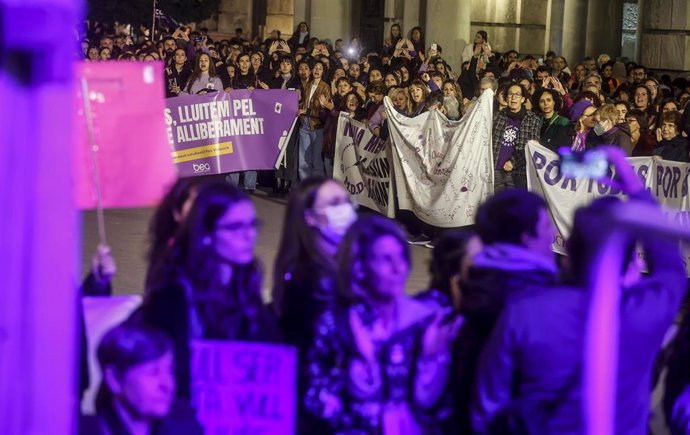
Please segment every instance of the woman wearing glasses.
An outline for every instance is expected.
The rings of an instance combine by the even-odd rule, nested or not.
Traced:
[[[167,254],[159,273],[154,276],[142,308],[143,320],[169,334],[173,339],[176,364],[175,371],[179,396],[190,398],[190,341],[196,339],[264,341],[277,341],[280,336],[271,310],[264,306],[261,295],[262,272],[254,253],[259,227],[253,203],[244,192],[226,183],[212,183],[200,188],[193,206]]]

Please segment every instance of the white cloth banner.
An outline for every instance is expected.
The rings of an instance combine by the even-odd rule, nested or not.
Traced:
[[[553,247],[555,252],[565,254],[565,242],[569,236],[575,211],[580,207],[586,205],[596,198],[607,195],[621,195],[621,191],[590,179],[577,179],[561,176],[558,164],[560,156],[534,141],[530,141],[526,146],[527,180],[529,190],[545,198],[552,219],[558,231]],[[645,182],[645,186],[658,199],[668,220],[685,227],[690,226],[690,199],[689,188],[690,164],[659,160],[655,160],[650,157],[633,157],[628,159],[635,171]],[[683,257],[690,276],[690,251],[686,249]]]
[[[373,135],[365,124],[351,119],[347,113],[341,112],[339,116],[335,148],[334,170],[333,177],[342,182],[355,202],[389,217],[393,218],[395,214],[391,185],[391,148],[389,143]]]
[[[472,110],[459,121],[448,120],[440,111],[432,110],[411,119],[395,111],[389,98],[384,98],[392,141],[395,182],[399,207],[411,211],[420,219],[429,224],[441,227],[459,227],[473,224],[478,205],[493,194],[494,175],[491,137],[493,118],[493,92],[487,90],[481,96]]]

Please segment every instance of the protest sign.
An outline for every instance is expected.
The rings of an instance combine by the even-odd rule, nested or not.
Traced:
[[[391,185],[391,150],[390,143],[372,134],[368,127],[361,122],[351,119],[347,113],[341,112],[338,119],[338,125],[336,139],[333,177],[342,182],[355,202],[389,217],[395,216]]]
[[[172,155],[180,176],[194,176],[253,170],[272,169],[281,150],[280,146],[287,137],[297,114],[298,96],[295,90],[233,90],[230,94],[222,91],[200,95],[185,95],[167,99],[165,118],[169,143],[174,150]]]
[[[450,121],[439,111],[433,110],[413,118],[406,117],[395,110],[389,98],[384,98],[393,146],[392,155],[399,208],[410,210],[423,222],[441,227],[459,227],[473,224],[478,205],[493,194],[493,162],[491,142],[493,111],[493,92],[487,90],[481,96],[472,110],[459,121]]]
[[[542,146],[536,141],[529,141],[526,147],[528,189],[544,197],[549,207],[550,214],[558,232],[554,245],[554,250],[559,253],[565,254],[565,241],[569,235],[573,217],[576,210],[580,207],[586,205],[596,198],[605,195],[621,195],[620,190],[591,179],[577,179],[563,176],[559,170],[559,155]],[[649,157],[636,157],[628,159],[635,169],[645,181],[653,160]]]
[[[557,154],[534,141],[529,141],[526,147],[528,189],[545,198],[549,208],[549,212],[557,230],[553,246],[555,252],[566,254],[565,243],[569,236],[575,211],[598,197],[609,195],[622,195],[620,189],[589,179],[578,179],[562,176],[558,166],[559,158]],[[659,202],[668,221],[675,223],[686,228],[690,228],[690,199],[689,188],[690,164],[659,160],[655,160],[650,157],[633,157],[628,159],[637,174],[644,180],[645,186]],[[683,258],[690,276],[690,251],[686,250]]]
[[[141,305],[142,299],[141,295],[129,295],[125,296],[111,296],[107,297],[97,296],[92,297],[88,296],[80,298],[83,308],[85,329],[87,340],[87,353],[89,377],[89,387],[84,393],[81,403],[81,410],[85,415],[95,414],[95,401],[101,381],[101,371],[97,359],[97,349],[104,335],[113,328],[129,318],[132,313]]]
[[[75,201],[78,207],[84,209],[103,207],[137,207],[150,206],[159,202],[176,177],[176,172],[170,158],[170,147],[166,140],[163,112],[165,105],[162,64],[145,62],[81,62],[76,65],[76,76],[84,81],[75,99],[76,149],[74,153]],[[89,137],[89,121],[91,122],[93,137]]]
[[[297,357],[296,350],[291,346],[232,341],[194,340],[192,344],[192,395],[198,418],[204,427],[207,434],[218,435],[294,435],[296,430],[296,406],[297,394],[296,389]]]

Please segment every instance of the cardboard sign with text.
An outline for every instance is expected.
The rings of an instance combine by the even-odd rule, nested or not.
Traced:
[[[296,394],[297,354],[293,347],[281,345],[234,341],[195,340],[193,344],[192,361],[192,395],[198,418],[209,435],[295,435],[297,392]]]

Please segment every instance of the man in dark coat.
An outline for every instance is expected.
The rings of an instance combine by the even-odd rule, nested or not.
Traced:
[[[618,205],[620,200],[614,197],[604,197],[577,211],[571,236],[568,242],[569,270],[563,285],[534,288],[511,296],[481,356],[478,368],[472,415],[475,431],[482,434],[497,428],[493,426],[510,414],[527,425],[537,425],[542,433],[575,434],[583,433],[583,377],[585,339],[591,299],[588,289],[589,276],[596,267],[599,250],[612,226],[603,224],[601,217]],[[647,433],[652,368],[666,332],[679,308],[686,285],[684,268],[677,241],[632,232],[627,235],[625,243],[626,258],[617,273],[620,284],[620,336],[616,391],[615,434],[631,434]],[[623,191],[632,203],[657,205],[651,220],[664,220],[661,210],[618,148],[609,147],[605,149],[621,181]],[[642,243],[650,274],[642,278],[635,250],[636,241]]]

